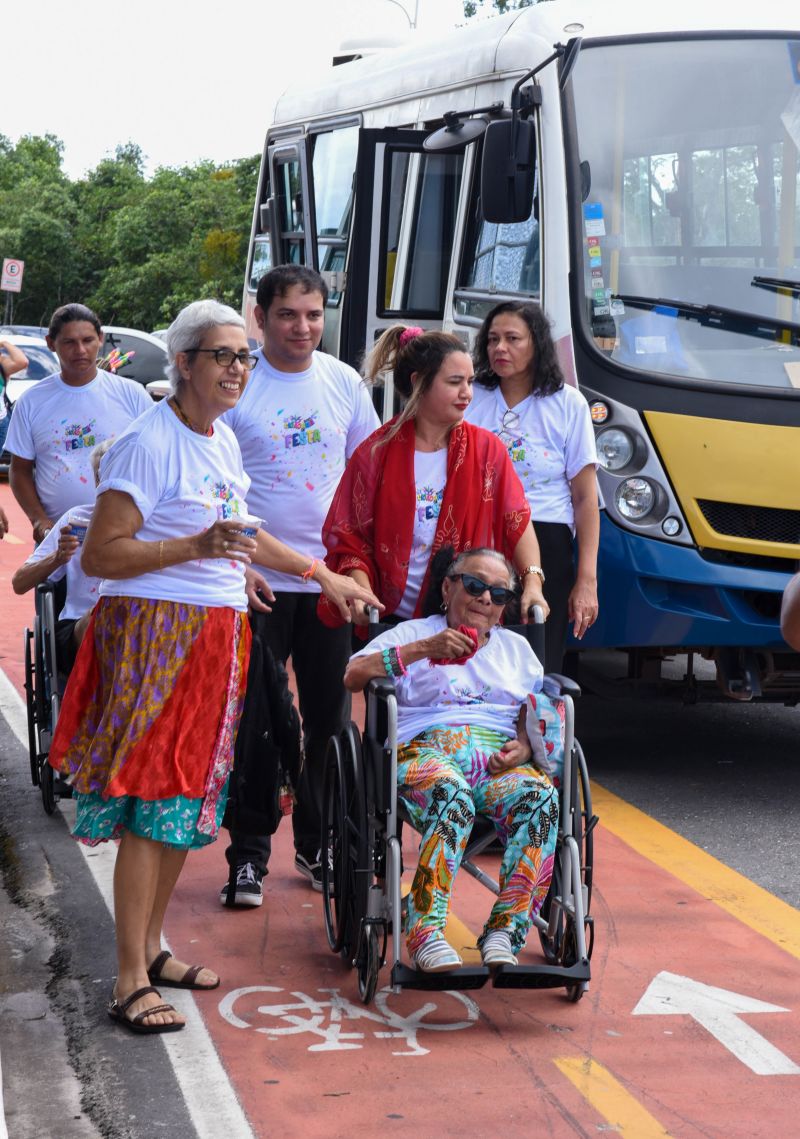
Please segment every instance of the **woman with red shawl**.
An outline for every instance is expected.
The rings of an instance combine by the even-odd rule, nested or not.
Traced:
[[[365,377],[372,382],[391,370],[395,387],[406,402],[403,411],[367,438],[352,455],[333,500],[322,531],[328,567],[372,589],[386,607],[381,619],[418,617],[427,589],[431,558],[442,546],[451,546],[457,553],[480,547],[499,549],[513,564],[523,582],[521,605],[524,621],[532,605],[539,604],[547,616],[539,549],[525,495],[505,448],[494,434],[465,422],[464,415],[472,398],[473,364],[460,339],[452,334],[394,325],[383,334],[365,361]],[[341,613],[322,596],[319,605],[320,619],[331,626],[342,622]],[[367,619],[363,604],[351,604],[354,622],[364,624]]]

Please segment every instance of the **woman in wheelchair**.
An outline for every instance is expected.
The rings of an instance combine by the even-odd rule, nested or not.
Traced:
[[[558,825],[558,796],[548,777],[534,768],[524,718],[526,696],[541,684],[542,668],[526,639],[498,624],[514,593],[515,575],[504,555],[485,548],[459,554],[449,565],[441,583],[441,614],[415,619],[390,628],[350,658],[344,682],[351,691],[361,691],[373,677],[389,675],[395,679],[398,710],[398,785],[402,803],[421,837],[419,861],[409,895],[406,928],[408,951],[418,970],[440,973],[460,966],[462,960],[444,937],[452,886],[477,812],[490,818],[505,849],[500,872],[500,892],[478,941],[484,965],[517,964],[516,953],[524,946],[532,919],[546,898],[552,875]]]
[[[81,568],[80,548],[95,505],[91,502],[72,509],[61,516],[26,560],[15,572],[12,578],[12,588],[20,596],[47,580],[56,583],[66,578],[66,597],[56,625],[56,647],[59,672],[65,677],[69,675],[90,619],[91,612],[98,598],[99,578],[85,574]],[[99,480],[99,463],[113,441],[109,437],[92,450],[91,461],[96,485]]]

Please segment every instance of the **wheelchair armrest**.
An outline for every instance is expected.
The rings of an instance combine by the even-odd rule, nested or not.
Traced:
[[[374,677],[369,680],[365,690],[366,694],[385,697],[395,694],[395,685],[393,679],[387,676],[381,677]]]
[[[575,681],[561,674],[553,673],[547,673],[543,679],[543,690],[547,696],[554,697],[567,695],[574,699],[581,695],[581,688]]]

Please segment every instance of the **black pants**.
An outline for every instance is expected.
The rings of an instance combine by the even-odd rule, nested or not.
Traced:
[[[295,849],[309,860],[315,860],[319,849],[321,829],[321,798],[325,756],[329,737],[341,731],[350,719],[350,696],[341,681],[350,655],[350,624],[338,629],[330,629],[322,625],[316,614],[318,594],[281,592],[276,594],[271,613],[256,615],[261,634],[275,658],[284,664],[291,655],[297,687],[305,757],[292,817]],[[265,873],[271,849],[271,836],[231,831],[231,843],[225,854],[230,866],[251,862]]]
[[[570,526],[560,523],[534,521],[534,527],[541,553],[541,563],[546,579],[543,591],[551,611],[545,626],[545,660],[543,664],[547,672],[561,672],[568,628],[568,599],[575,581],[574,544]]]

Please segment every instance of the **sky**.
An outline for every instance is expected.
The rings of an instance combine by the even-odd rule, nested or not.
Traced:
[[[219,163],[261,152],[273,102],[289,83],[326,65],[343,40],[373,34],[406,36],[416,14],[419,35],[432,35],[464,22],[462,0],[234,0],[222,4],[201,0],[86,0],[72,6],[62,0],[20,0],[4,5],[3,29],[6,87],[1,96],[0,131],[14,142],[24,134],[54,134],[64,142],[64,170],[77,179],[128,140],[141,146],[149,173],[160,165],[179,165],[207,158]]]

